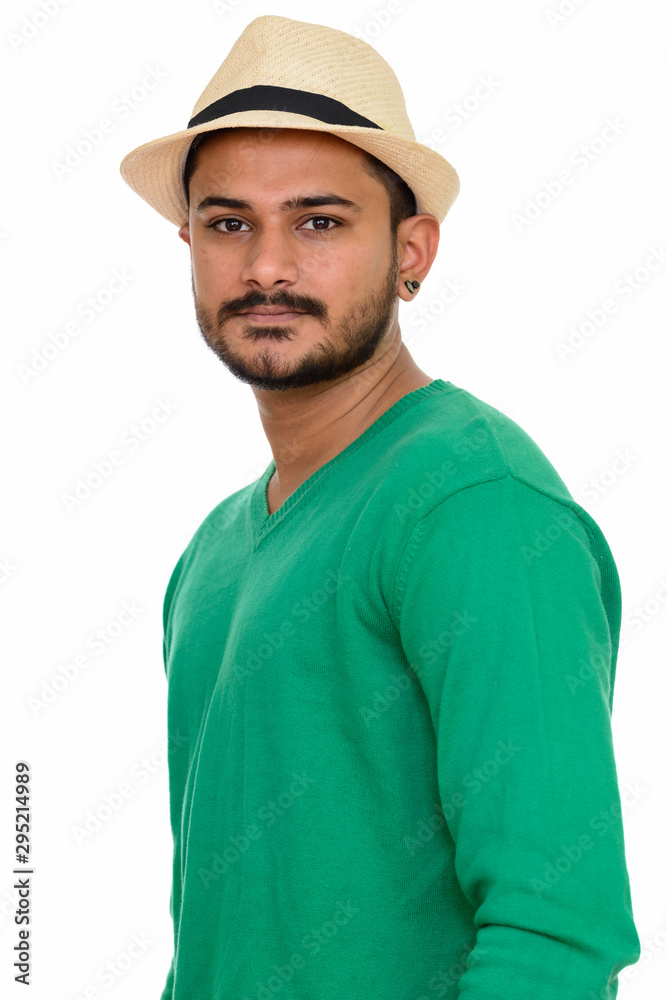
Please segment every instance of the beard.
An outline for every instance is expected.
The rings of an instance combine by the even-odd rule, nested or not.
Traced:
[[[397,280],[400,273],[396,238],[394,234],[390,269],[380,291],[370,295],[341,318],[336,328],[332,329],[326,304],[320,300],[282,290],[269,296],[254,290],[244,297],[223,303],[215,316],[203,307],[195,292],[193,275],[192,285],[197,322],[204,341],[235,377],[245,383],[266,390],[286,390],[339,379],[358,368],[372,357],[393,319],[397,296]],[[241,311],[261,305],[275,305],[312,315],[321,322],[327,332],[323,339],[301,356],[290,359],[281,358],[272,353],[270,343],[294,339],[300,333],[289,325],[271,326],[248,325],[243,329],[242,338],[267,341],[267,345],[249,360],[233,349],[222,327],[231,316]]]

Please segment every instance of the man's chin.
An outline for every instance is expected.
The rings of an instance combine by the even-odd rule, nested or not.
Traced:
[[[270,390],[282,390],[312,383],[300,369],[300,360],[276,356],[275,352],[264,351],[253,358],[232,356],[225,350],[221,350],[219,344],[207,340],[207,345],[235,378],[254,387]]]

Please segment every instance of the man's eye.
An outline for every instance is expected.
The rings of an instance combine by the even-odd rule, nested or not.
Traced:
[[[305,222],[304,227],[308,226],[309,223],[314,223],[313,228],[317,231],[326,231],[339,225],[341,225],[335,220],[326,216],[315,216]],[[321,225],[321,223],[325,223],[325,225]],[[331,225],[327,224],[331,223]]]
[[[239,219],[233,218],[226,218],[212,223],[210,227],[224,233],[231,233],[242,232],[241,226],[247,226],[248,224]],[[221,229],[222,226],[226,227]]]
[[[235,218],[230,217],[210,223],[209,228],[227,234],[244,232],[250,229],[247,223],[242,220]],[[303,224],[303,228],[308,228],[312,231],[316,231],[325,232],[341,225],[337,220],[327,216],[314,216],[309,219]]]

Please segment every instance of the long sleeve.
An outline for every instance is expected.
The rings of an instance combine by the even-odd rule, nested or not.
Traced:
[[[174,964],[173,959],[169,969],[164,987],[159,1000],[172,1000],[173,995],[174,973]]]
[[[180,864],[180,838],[178,834],[178,824],[174,820],[175,807],[170,795],[170,808],[173,839],[171,888],[169,902],[169,911],[172,923],[172,938],[174,942],[174,953],[167,974],[164,986],[159,1000],[172,1000],[174,989],[175,965],[175,943],[174,902],[175,896],[179,889],[178,881],[173,877]],[[188,553],[188,547],[182,553],[172,571],[164,594],[162,610],[162,659],[165,676],[168,681],[169,671],[169,656],[171,636],[171,625],[170,616],[175,591],[178,584],[184,563]],[[170,741],[170,747],[179,746],[178,740],[174,739]],[[180,740],[182,734],[177,733]]]
[[[592,518],[574,502],[557,499],[510,475],[472,485],[439,502],[419,519],[407,541],[396,572],[393,611],[405,654],[425,697],[435,733],[439,790],[445,819],[455,846],[455,874],[475,914],[476,940],[459,983],[461,1000],[613,1000],[617,994],[619,971],[639,958],[640,945],[634,921],[625,855],[620,796],[612,739],[611,710],[620,624],[621,595],[616,567],[604,536]]]

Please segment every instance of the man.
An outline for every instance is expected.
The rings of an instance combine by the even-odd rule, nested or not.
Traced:
[[[574,500],[546,456],[516,422],[459,387],[421,372],[400,339],[397,305],[415,299],[437,252],[439,227],[458,192],[457,174],[445,159],[415,141],[396,76],[372,47],[340,31],[265,15],[246,28],[196,104],[188,129],[140,147],[122,161],[123,178],[178,229],[190,248],[196,315],[204,340],[235,376],[251,386],[274,458],[259,479],[220,502],[199,527],[174,568],[164,601],[164,658],[169,698],[171,823],[174,841],[173,884],[174,957],[161,1000],[431,1000],[442,997],[476,1000],[613,1000],[620,970],[638,959],[610,720],[622,605],[615,562],[599,526]]]

